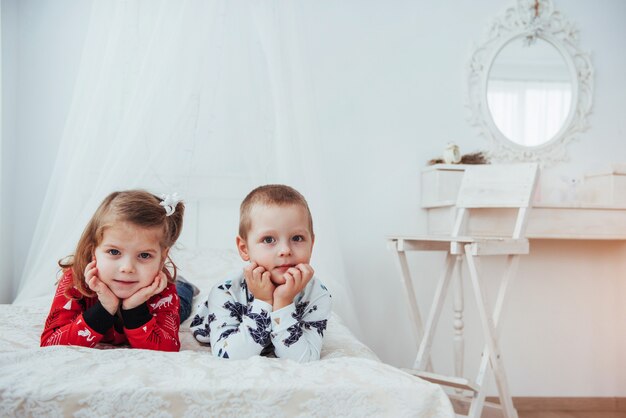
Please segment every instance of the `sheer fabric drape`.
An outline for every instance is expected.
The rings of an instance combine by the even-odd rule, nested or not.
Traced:
[[[156,193],[176,192],[189,202],[185,228],[179,247],[201,250],[205,247],[234,249],[236,226],[221,235],[211,236],[212,227],[219,231],[221,219],[204,219],[194,214],[194,201],[211,201],[234,221],[238,215],[238,204],[250,189],[264,183],[287,183],[301,191],[308,199],[314,218],[316,241],[312,263],[333,294],[335,311],[352,327],[357,326],[334,226],[320,174],[323,166],[317,157],[315,119],[310,107],[313,91],[301,52],[298,3],[286,2],[193,1],[145,1],[95,1],[70,111],[15,303],[46,297],[53,292],[58,259],[72,253],[84,226],[103,197],[115,189],[144,188]]]

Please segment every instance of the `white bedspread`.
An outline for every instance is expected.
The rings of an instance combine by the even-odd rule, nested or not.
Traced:
[[[0,417],[22,416],[45,417],[67,416],[84,417],[206,417],[210,416],[283,417],[357,417],[376,416],[411,417],[453,417],[449,400],[440,388],[382,363],[334,317],[330,320],[321,361],[303,364],[276,358],[255,357],[245,360],[225,360],[212,357],[207,348],[197,343],[185,326],[181,331],[182,350],[179,354],[127,348],[97,349],[63,346],[39,348],[39,338],[48,309],[0,304]]]
[[[180,327],[181,352],[172,353],[104,346],[100,349],[66,346],[39,348],[39,339],[53,294],[48,298],[29,301],[28,306],[0,305],[0,417],[257,417],[423,417],[441,418],[454,416],[449,400],[441,388],[382,363],[370,349],[356,339],[337,316],[332,316],[328,324],[320,360],[306,364],[299,364],[289,360],[256,356],[246,360],[227,360],[212,357],[209,348],[198,343],[191,334],[188,327],[191,317]],[[179,252],[176,258],[182,274],[202,289],[195,301],[203,301],[212,285],[224,277],[227,272],[241,267],[239,257],[232,251]]]

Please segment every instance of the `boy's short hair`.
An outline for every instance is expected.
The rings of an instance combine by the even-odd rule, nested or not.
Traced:
[[[279,206],[298,205],[306,209],[308,220],[308,225],[310,233],[313,237],[313,225],[311,213],[307,202],[303,195],[290,186],[278,184],[271,184],[258,187],[254,189],[245,197],[240,206],[239,236],[246,241],[248,231],[250,230],[252,221],[250,215],[252,208],[256,205],[275,205]]]

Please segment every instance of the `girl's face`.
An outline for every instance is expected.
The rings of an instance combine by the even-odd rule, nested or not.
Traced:
[[[299,205],[287,205],[283,206],[271,205],[257,205],[252,208],[250,215],[252,220],[246,241],[237,236],[237,243],[240,255],[245,261],[253,261],[270,272],[271,281],[277,286],[285,283],[284,274],[288,269],[301,263],[309,264],[311,258],[314,239],[309,229],[308,215],[306,209]]]
[[[160,241],[163,232],[160,227],[151,228],[139,227],[130,223],[122,222],[105,229],[101,243],[95,248],[94,255],[99,279],[106,284],[119,299],[125,299],[152,283],[161,270],[168,251],[161,248]]]

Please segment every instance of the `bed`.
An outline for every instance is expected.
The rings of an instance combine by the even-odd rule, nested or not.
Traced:
[[[47,417],[65,416],[86,417],[195,417],[218,416],[283,417],[355,417],[374,416],[413,417],[454,417],[450,402],[441,388],[381,362],[373,352],[355,338],[336,314],[330,318],[320,361],[302,364],[288,360],[256,356],[245,360],[225,360],[212,357],[209,347],[199,344],[189,332],[189,319],[180,326],[181,352],[171,353],[103,346],[97,349],[69,346],[39,348],[39,339],[52,296],[47,300],[41,299],[18,305],[0,305],[0,417],[20,416]],[[177,261],[184,276],[203,290],[194,300],[201,301],[212,284],[240,265],[235,253],[227,251],[187,255]]]

